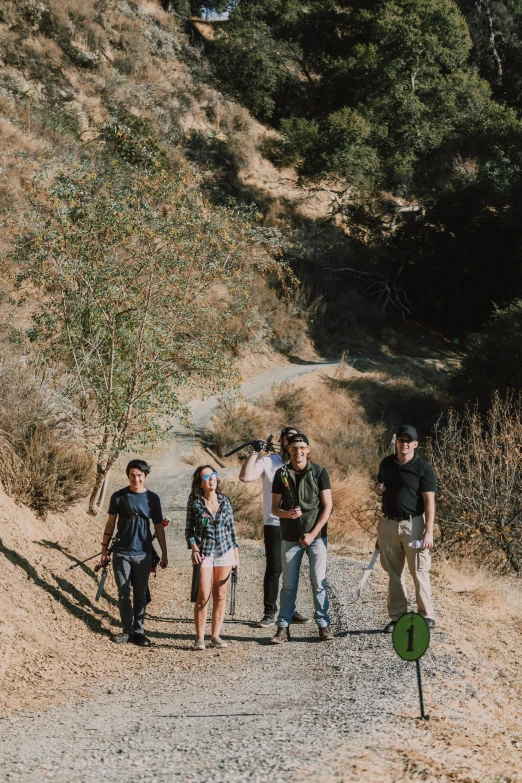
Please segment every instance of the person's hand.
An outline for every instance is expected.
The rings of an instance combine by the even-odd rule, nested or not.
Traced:
[[[310,545],[315,539],[315,537],[310,533],[306,533],[299,541],[299,542],[302,547],[306,547]]]
[[[193,564],[198,564],[202,562],[203,561],[203,557],[199,551],[197,550],[192,550],[191,559]]]
[[[422,549],[430,549],[433,547],[434,543],[433,533],[429,533],[425,532],[422,538]]]
[[[100,560],[100,564],[102,568],[106,568],[109,565],[110,561],[110,557],[107,555],[102,555]]]
[[[375,486],[375,492],[379,495],[383,495],[386,490],[386,488],[384,484],[376,481]]]
[[[286,518],[295,519],[299,518],[302,514],[303,513],[300,507],[290,509],[287,513],[288,513],[288,517]]]
[[[164,555],[163,553],[159,564],[162,569],[163,569],[167,568],[168,564],[168,558],[166,552]]]

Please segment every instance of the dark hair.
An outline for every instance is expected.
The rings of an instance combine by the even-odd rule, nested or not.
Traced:
[[[139,459],[135,459],[130,461],[127,465],[126,470],[126,474],[128,478],[131,469],[137,469],[147,475],[151,472],[151,467],[146,461]]]
[[[191,491],[188,499],[195,499],[203,496],[203,491],[201,487],[201,471],[206,467],[210,468],[212,471],[217,473],[217,470],[212,466],[208,464],[204,464],[197,467],[195,471],[192,478],[191,487]],[[220,494],[220,488],[219,479],[218,477],[216,492]]]

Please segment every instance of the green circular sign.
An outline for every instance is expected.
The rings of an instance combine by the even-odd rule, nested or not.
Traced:
[[[430,630],[425,618],[413,611],[402,616],[396,623],[393,633],[392,639],[394,648],[397,654],[403,659],[409,661],[414,661],[421,658],[428,648],[430,641]]]

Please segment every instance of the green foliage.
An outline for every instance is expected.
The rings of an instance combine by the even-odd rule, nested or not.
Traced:
[[[515,111],[495,101],[515,78],[513,66],[504,80],[486,80],[477,73],[469,28],[458,4],[471,20],[473,6],[484,22],[487,7],[501,34],[497,48],[506,63],[522,62],[520,35],[522,31],[522,0],[510,4],[498,0],[476,3],[445,0],[312,0],[306,4],[296,0],[237,0],[217,48],[221,78],[260,116],[280,128],[284,138],[275,160],[295,166],[303,179],[328,182],[328,191],[335,198],[331,214],[342,220],[352,240],[350,266],[368,269],[392,281],[399,276],[417,313],[439,328],[453,331],[478,327],[490,313],[492,299],[502,304],[522,294],[522,276],[519,262],[522,125]],[[491,41],[487,44],[483,27],[481,56],[494,57]],[[251,52],[262,52],[262,65],[251,59]],[[220,66],[232,51],[229,70]],[[472,27],[474,41],[478,41],[476,27]]]
[[[183,171],[173,180],[165,173],[152,175],[115,162],[105,169],[90,164],[61,173],[50,187],[36,182],[30,196],[36,208],[30,213],[26,235],[18,245],[15,260],[19,267],[18,283],[21,296],[27,287],[38,294],[29,338],[39,347],[42,358],[55,373],[67,372],[70,389],[82,411],[86,432],[97,458],[97,481],[91,499],[91,507],[102,479],[121,451],[150,443],[170,429],[174,417],[188,417],[179,389],[222,390],[235,381],[231,357],[234,342],[227,325],[237,312],[248,318],[248,284],[253,267],[270,269],[271,238],[252,226],[251,215],[234,206],[218,209],[205,204],[192,176]]]
[[[230,24],[216,41],[212,49],[213,60],[217,76],[234,96],[239,97],[254,114],[266,120],[273,116],[276,105],[276,95],[284,92],[289,82],[297,83],[298,73],[292,69],[291,48],[290,43],[279,41],[272,36],[270,29],[264,22],[251,20],[248,24]]]
[[[108,145],[110,150],[132,166],[149,170],[160,170],[166,168],[167,160],[165,152],[158,139],[152,122],[146,118],[137,116],[120,106],[114,116],[110,119],[100,124],[98,128],[101,137]]]
[[[488,402],[493,391],[497,389],[503,394],[509,389],[522,390],[522,299],[517,299],[504,308],[495,307],[493,314],[484,327],[483,333],[475,336],[472,340],[468,353],[463,362],[462,368],[456,381],[457,386],[462,389],[467,398],[478,399],[483,405]]]

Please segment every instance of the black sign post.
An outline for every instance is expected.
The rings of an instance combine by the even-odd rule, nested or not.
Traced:
[[[429,716],[424,713],[424,705],[421,676],[420,659],[425,653],[428,648],[430,641],[430,630],[425,618],[415,612],[411,612],[404,615],[397,621],[394,629],[392,638],[395,651],[403,660],[411,661],[415,661],[420,704],[421,719],[429,720]]]

